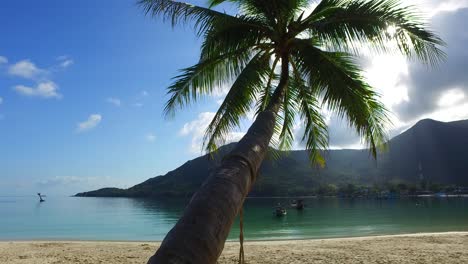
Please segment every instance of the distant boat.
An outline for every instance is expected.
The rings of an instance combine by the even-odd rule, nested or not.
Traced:
[[[303,210],[304,208],[304,204],[302,199],[298,200],[292,200],[290,205],[292,205],[290,206],[298,210]]]
[[[276,208],[275,207],[275,211],[274,213],[277,217],[281,217],[286,215],[287,213],[286,209],[279,204],[278,204]]]
[[[38,197],[39,195],[40,200],[38,201],[43,202],[44,202],[46,201],[42,198],[46,196],[45,195],[41,195],[41,193],[37,193]]]

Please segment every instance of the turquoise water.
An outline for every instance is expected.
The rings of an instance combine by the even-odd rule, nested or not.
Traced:
[[[289,199],[247,199],[244,211],[246,240],[328,238],[424,232],[468,231],[468,198],[428,198],[385,200],[346,200],[335,198],[311,198],[305,200],[306,208],[302,212],[289,208],[287,216],[280,218],[273,216],[273,206],[280,202],[287,204]],[[41,239],[60,240],[65,239],[82,240],[161,240],[174,224],[181,213],[186,201],[161,201],[140,199],[108,198],[47,197],[47,202],[39,203],[36,197],[0,197],[0,240],[18,240]],[[236,223],[231,233],[230,239],[236,239],[239,231]]]

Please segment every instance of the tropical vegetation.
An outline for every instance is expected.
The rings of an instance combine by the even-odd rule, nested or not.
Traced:
[[[289,149],[294,141],[293,127],[296,119],[304,123],[303,140],[309,153],[311,161],[323,165],[324,161],[318,150],[328,147],[327,126],[323,116],[324,108],[346,120],[368,144],[372,154],[376,156],[377,148],[385,142],[388,115],[376,92],[365,80],[356,58],[364,48],[377,52],[398,52],[412,59],[417,59],[430,65],[436,64],[443,56],[440,46],[444,44],[439,37],[428,29],[414,7],[404,7],[398,0],[324,0],[318,3],[307,0],[209,0],[207,7],[167,0],[139,0],[140,4],[149,15],[167,20],[174,26],[183,23],[190,23],[203,40],[199,62],[182,70],[168,90],[170,97],[165,110],[170,115],[220,87],[229,86],[229,91],[206,131],[205,148],[212,151],[222,144],[232,129],[238,127],[243,117],[254,108],[257,117],[246,134],[195,194],[174,228],[170,231],[149,263],[215,263],[222,251],[231,226],[237,214],[242,212],[241,208],[244,200],[255,181],[260,166],[270,143],[281,149]],[[218,5],[227,3],[237,6],[238,14],[231,14],[214,10]]]

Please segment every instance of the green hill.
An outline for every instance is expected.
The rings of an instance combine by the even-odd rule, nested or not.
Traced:
[[[259,177],[249,196],[283,196],[325,194],[333,194],[339,191],[349,191],[356,186],[364,186],[376,188],[392,188],[392,186],[406,186],[403,188],[428,188],[432,186],[468,186],[468,120],[445,123],[427,119],[419,122],[410,129],[389,141],[389,148],[387,152],[379,154],[377,161],[371,158],[367,150],[330,150],[324,153],[327,162],[325,168],[315,168],[310,165],[306,151],[292,151],[288,153],[282,153],[281,158],[274,160],[267,158],[262,165]],[[104,197],[190,197],[219,162],[219,158],[229,151],[234,145],[230,144],[221,148],[213,161],[208,154],[187,162],[178,168],[164,175],[153,178],[127,189],[107,188],[94,191],[79,193],[75,196]]]

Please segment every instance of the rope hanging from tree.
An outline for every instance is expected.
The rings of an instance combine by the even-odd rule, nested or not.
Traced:
[[[240,232],[239,239],[240,243],[239,260],[238,264],[244,264],[245,262],[244,255],[243,240],[244,242],[243,227],[243,205],[240,209],[239,214],[239,224]]]

